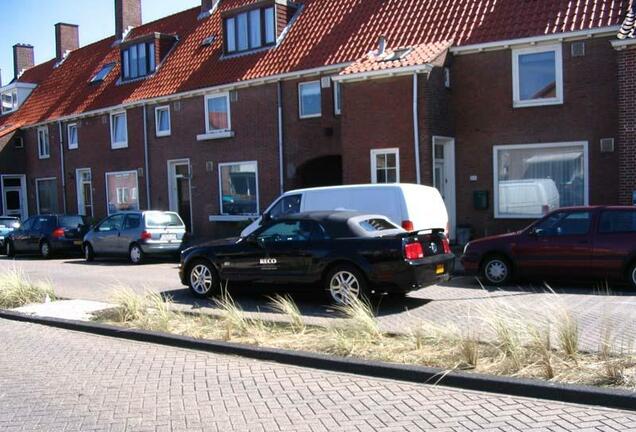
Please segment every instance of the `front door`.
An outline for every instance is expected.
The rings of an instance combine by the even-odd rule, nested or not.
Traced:
[[[1,176],[2,196],[2,207],[4,215],[18,217],[24,221],[28,216],[28,212],[26,198],[26,180],[24,175],[5,175]]]
[[[456,216],[455,179],[455,153],[454,138],[436,137],[433,137],[433,177],[434,185],[440,192],[445,203],[449,219],[449,239],[455,240]]]
[[[78,209],[78,213],[84,216],[93,217],[93,205],[92,182],[91,168],[85,168],[83,169],[77,169],[76,172],[77,197]]]
[[[170,210],[178,213],[186,226],[186,231],[192,233],[191,200],[190,167],[189,160],[181,160],[177,161],[168,161],[169,170],[168,174],[169,180],[169,198]]]

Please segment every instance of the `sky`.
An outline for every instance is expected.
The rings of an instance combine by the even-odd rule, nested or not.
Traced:
[[[2,85],[8,84],[13,78],[13,61],[12,46],[17,43],[26,43],[34,46],[36,65],[55,57],[55,40],[54,25],[59,22],[71,23],[79,25],[80,47],[113,35],[115,31],[114,16],[114,0],[0,0],[0,16],[11,18],[2,20],[0,43],[0,64]],[[144,23],[202,4],[201,0],[142,0],[142,18]]]

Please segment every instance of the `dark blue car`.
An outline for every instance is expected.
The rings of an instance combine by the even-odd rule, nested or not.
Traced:
[[[40,215],[29,218],[17,229],[10,233],[7,237],[5,251],[8,256],[12,257],[20,253],[38,253],[44,258],[50,258],[54,253],[61,252],[81,252],[82,240],[89,227],[84,216],[74,215],[52,215]]]

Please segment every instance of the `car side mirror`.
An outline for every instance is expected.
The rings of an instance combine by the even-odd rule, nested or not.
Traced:
[[[264,222],[268,222],[272,219],[270,213],[266,213],[268,212],[264,213],[263,213],[262,217],[262,221]]]
[[[532,228],[529,232],[528,234],[533,237],[539,237],[543,234],[544,230],[540,228]]]

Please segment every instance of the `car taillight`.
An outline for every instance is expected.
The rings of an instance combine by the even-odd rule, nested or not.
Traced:
[[[409,243],[404,246],[404,251],[406,259],[411,260],[415,260],[424,258],[424,252],[421,243]]]
[[[448,239],[444,236],[442,239],[442,243],[444,254],[450,254],[451,252],[450,244],[449,243]]]
[[[147,231],[143,231],[140,236],[141,240],[150,240],[152,238],[152,234]]]
[[[404,220],[403,222],[402,220],[402,228],[409,232],[415,231],[414,230],[414,225],[412,221],[408,220]]]
[[[61,228],[55,228],[57,229],[53,230],[52,234],[51,234],[53,238],[58,238],[56,239],[63,238],[65,235],[65,233],[63,229]]]

